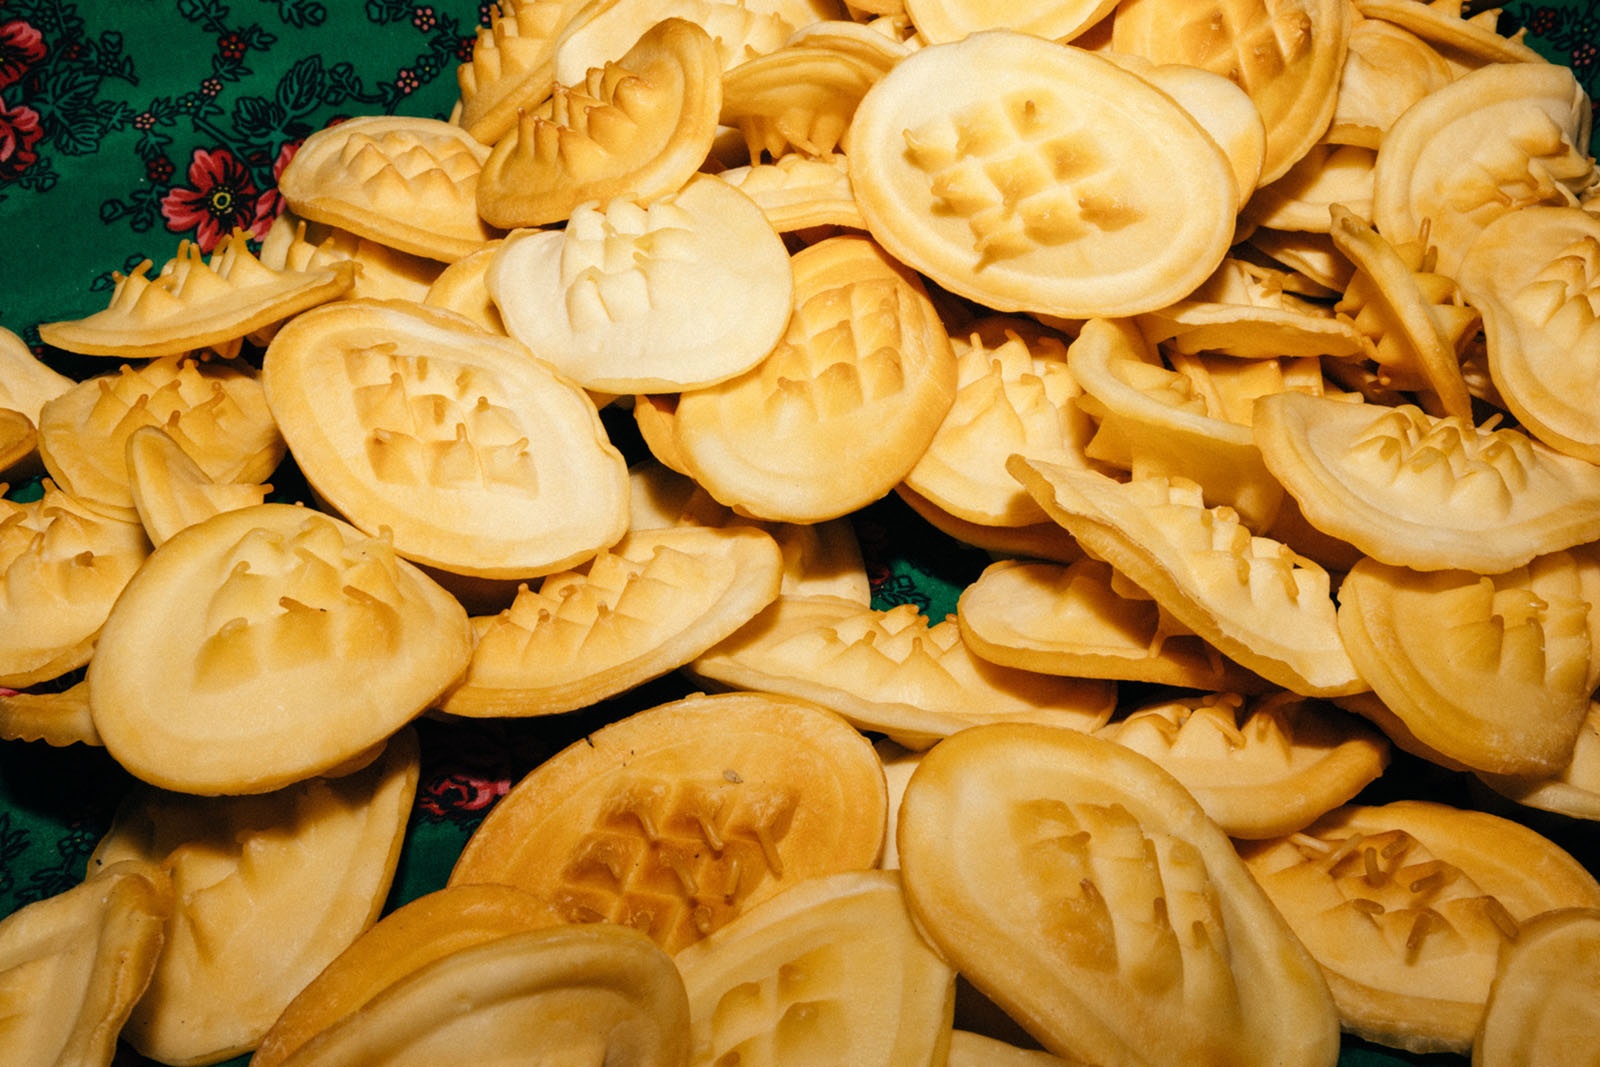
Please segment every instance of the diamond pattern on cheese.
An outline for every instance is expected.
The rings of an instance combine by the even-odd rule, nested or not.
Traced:
[[[671,953],[685,948],[761,901],[811,876],[871,867],[881,850],[888,801],[881,764],[865,738],[837,716],[812,704],[770,694],[697,695],[634,714],[594,732],[534,769],[503,798],[469,839],[451,875],[451,885],[497,882],[524,888],[547,900],[569,922],[610,922],[635,927]]]
[[[950,290],[1000,311],[1039,311],[1070,318],[1131,314],[1160,307],[1192,290],[1218,264],[1232,239],[1237,199],[1231,164],[1220,148],[1176,102],[1136,76],[1091,53],[1011,31],[993,30],[914,52],[874,85],[855,112],[846,148],[858,204],[873,236],[897,257]],[[1182,198],[1170,195],[1175,182],[1186,190]]]
[[[83,319],[40,324],[40,336],[49,344],[78,353],[136,358],[173,356],[209,346],[230,355],[236,354],[240,338],[347,292],[354,283],[354,269],[339,264],[276,269],[266,265],[249,251],[247,233],[237,229],[220,242],[207,261],[198,245],[183,240],[175,257],[165,263],[154,278],[148,276],[152,261],[144,260],[128,274],[112,272],[115,284],[108,307]]]
[[[507,238],[492,261],[486,281],[508,333],[586,388],[613,393],[670,392],[710,385],[740,374],[764,359],[783,336],[792,305],[793,281],[787,249],[754,202],[724,182],[698,176],[680,191],[649,200],[625,198],[577,207],[561,231],[520,231]]]
[[[133,774],[164,788],[204,794],[265,792],[329,770],[369,750],[428,706],[467,665],[471,636],[464,608],[424,574],[396,557],[391,547],[330,516],[296,505],[264,504],[220,514],[176,534],[153,553],[124,590],[102,630],[89,671],[91,714],[109,752]],[[158,641],[163,654],[150,656],[151,641]]]
[[[389,116],[361,116],[315,132],[303,143],[280,177],[279,189],[292,210],[303,217],[336,226],[404,252],[449,262],[474,252],[495,235],[476,213],[476,185],[490,150],[458,127],[436,119]]]
[[[45,480],[41,498],[28,504],[0,498],[0,686],[20,688],[61,676],[89,661],[95,639],[118,595],[150,552],[150,545],[139,523],[106,517]]]
[[[1260,183],[1268,184],[1284,174],[1321,138],[1333,115],[1353,20],[1352,5],[1336,0],[1211,0],[1202,4],[1188,0],[1135,0],[1118,6],[1111,43],[1115,50],[1141,55],[1156,62],[1189,64],[1220,74],[1239,84],[1258,106],[1266,129],[1267,148]]]
[[[843,235],[810,246],[794,256],[794,305],[784,337],[767,357],[746,373],[709,388],[686,391],[678,400],[672,422],[674,439],[685,469],[719,501],[756,518],[806,523],[840,517],[888,493],[916,463],[954,400],[958,372],[947,334],[918,280],[865,237]]]
[[[475,619],[477,640],[468,673],[440,705],[447,713],[478,716],[551,714],[581,708],[676,669],[734,631],[779,594],[783,558],[776,542],[764,532],[747,528],[680,527],[635,533],[592,559],[583,570],[546,576],[536,591],[522,585],[511,605],[498,615]]]
[[[1491,574],[1521,566],[1537,555],[1579,545],[1600,535],[1600,468],[1554,451],[1514,429],[1477,426],[1454,417],[1434,418],[1412,405],[1357,404],[1284,392],[1256,402],[1255,436],[1269,469],[1280,479],[1313,525],[1347,541],[1381,562],[1418,569],[1466,569]]]
[[[1089,555],[1103,559],[1149,594],[1176,619],[1232,659],[1282,687],[1307,696],[1343,695],[1367,689],[1350,661],[1338,634],[1328,572],[1276,540],[1252,534],[1230,507],[1206,505],[1196,482],[1147,476],[1123,484],[1100,474],[1018,459],[1007,465],[1048,512],[1072,533]]]
[[[170,357],[88,378],[43,406],[39,423],[39,452],[48,472],[64,490],[105,512],[133,519],[137,517],[126,465],[126,442],[134,431],[143,426],[160,426],[210,478],[232,481],[264,481],[277,466],[286,446],[264,398],[261,382],[253,370],[241,364]]]
[[[276,337],[267,352],[263,371],[270,404],[308,481],[342,514],[373,535],[387,528],[400,555],[454,572],[504,578],[535,576],[571,567],[618,539],[626,528],[627,478],[622,457],[609,443],[592,402],[580,389],[505,336],[489,334],[448,312],[398,303],[348,302],[297,318]]]
[[[1115,686],[1106,682],[1054,676],[988,663],[967,649],[954,617],[932,625],[911,603],[881,611],[827,596],[781,596],[745,627],[689,665],[691,673],[721,684],[787,694],[832,708],[865,730],[883,733],[910,748],[925,748],[939,738],[979,722],[1034,721],[1089,731],[1106,722],[1115,703]]]

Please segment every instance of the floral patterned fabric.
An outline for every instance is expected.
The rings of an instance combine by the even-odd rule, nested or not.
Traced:
[[[106,305],[114,271],[171,258],[182,239],[208,251],[236,225],[260,237],[282,208],[275,180],[306,135],[342,117],[383,112],[446,117],[456,98],[455,68],[490,13],[490,3],[465,0],[0,0],[0,251],[12,269],[0,287],[0,322],[38,347],[37,323],[86,315]],[[546,720],[420,722],[424,756],[421,782],[390,904],[397,904],[443,885],[461,845],[492,805],[535,764],[613,718],[684,695],[687,683],[672,677],[583,713]],[[0,915],[75,885],[131,780],[101,750],[0,742]],[[954,610],[956,595],[988,558],[932,532],[893,497],[854,516],[878,608],[911,602],[936,619]],[[1528,27],[1528,43],[1573,68],[1593,96],[1600,78],[1600,0],[1507,4],[1505,20]],[[1360,799],[1372,803],[1418,794],[1479,807],[1496,803],[1447,773],[1397,753],[1393,768]],[[1568,823],[1506,808],[1494,809],[1525,820],[1595,865],[1594,845]],[[1465,1063],[1456,1057],[1409,1058],[1348,1040],[1342,1064]],[[618,438],[632,431],[631,422],[607,419]],[[117,1063],[142,1062],[125,1049]]]
[[[146,257],[161,264],[185,237],[207,252],[236,225],[261,237],[282,207],[275,180],[304,137],[337,118],[377,112],[446,117],[457,96],[455,70],[490,8],[473,0],[231,0],[5,0],[0,5],[0,231],[7,260],[28,265],[0,288],[0,323],[34,341],[38,322],[79,317],[105,306],[113,270],[127,270]]]

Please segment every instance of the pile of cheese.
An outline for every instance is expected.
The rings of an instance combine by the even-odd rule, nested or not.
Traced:
[[[0,737],[99,745],[139,780],[77,888],[0,920],[0,1061],[109,1064],[119,1038],[164,1064],[486,1062],[527,1047],[549,1062],[668,1064],[1335,1063],[1342,1031],[1414,1051],[1469,1051],[1484,1065],[1594,1052],[1600,1020],[1600,882],[1522,823],[1428,801],[1352,804],[1399,748],[1567,819],[1600,819],[1600,287],[1600,176],[1589,153],[1591,103],[1573,76],[1455,0],[1149,0],[1008,4],[963,0],[504,0],[476,41],[452,120],[363,116],[314,133],[282,173],[287,212],[256,251],[242,235],[119,275],[105,310],[39,330],[51,346],[108,359],[108,372],[71,382],[0,337],[0,465],[14,481],[45,473],[40,499],[0,504]],[[708,691],[619,718],[532,770],[473,833],[446,887],[381,918],[420,774],[414,718],[559,716],[675,672]],[[887,495],[994,559],[945,621],[874,607],[850,516]],[[629,467],[600,416],[631,417],[649,453]],[[279,503],[266,481],[291,461],[312,499]],[[958,979],[997,1011],[956,1014]]]

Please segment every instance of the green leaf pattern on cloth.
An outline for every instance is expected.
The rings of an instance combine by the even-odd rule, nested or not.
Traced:
[[[147,0],[142,3],[5,0],[0,5],[0,220],[7,259],[30,264],[21,284],[9,284],[0,298],[0,323],[36,343],[38,322],[85,316],[105,305],[113,269],[125,270],[145,258],[164,263],[187,238],[207,252],[237,224],[259,238],[282,208],[275,179],[305,136],[326,125],[357,114],[394,113],[447,117],[457,95],[454,71],[492,10],[476,0],[373,0],[330,5],[299,0]]]

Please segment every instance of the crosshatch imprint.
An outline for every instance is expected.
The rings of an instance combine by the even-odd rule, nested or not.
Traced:
[[[1144,996],[1171,998],[1204,1010],[1210,1020],[1237,1022],[1239,1009],[1221,906],[1200,853],[1190,844],[1165,834],[1149,834],[1122,804],[1072,803],[1054,798],[1038,798],[1016,805],[1011,818],[1012,836],[1019,846],[1022,878],[1045,904],[1041,934],[1051,950],[1075,968],[1118,976]]]
[[[838,1033],[849,1022],[849,1008],[837,1002],[832,976],[844,972],[846,949],[838,944],[823,944],[799,954],[779,966],[770,977],[733,986],[716,1002],[710,1022],[711,1048],[722,1052],[714,1062],[715,1067],[728,1067],[825,1062],[839,1051]]]
[[[147,425],[160,427],[204,467],[208,457],[255,422],[219,379],[200,372],[193,360],[156,360],[136,370],[125,364],[117,373],[95,378],[97,393],[83,426],[87,435],[126,438],[133,430]]]
[[[948,656],[963,649],[959,629],[952,618],[930,626],[916,604],[905,603],[884,611],[861,611],[826,623],[813,632],[797,635],[796,645],[813,649],[809,657],[829,664],[838,674],[874,678],[911,675],[926,677],[930,673],[950,686],[959,688],[962,683],[950,670]],[[816,649],[817,638],[821,639],[823,648]]]
[[[490,371],[446,359],[401,354],[392,343],[347,352],[343,363],[352,385],[353,403],[360,422],[369,429],[364,443],[365,455],[377,480],[389,485],[505,492],[530,497],[538,495],[538,478],[523,419],[515,411],[488,398],[503,396],[504,388]]]
[[[383,658],[399,651],[402,595],[396,583],[398,563],[386,543],[368,540],[347,547],[340,531],[327,519],[311,518],[291,535],[256,528],[244,536],[221,563],[226,576],[208,600],[204,618],[205,639],[194,661],[197,688],[231,688],[268,671],[283,670],[333,657],[349,660]]]
[[[790,829],[799,799],[795,790],[724,778],[696,781],[629,776],[612,789],[591,830],[582,837],[563,867],[555,905],[568,921],[605,921],[634,926],[671,952],[693,943],[739,914],[746,899],[765,883],[785,877],[780,845]]]
[[[966,218],[980,266],[1026,253],[1038,245],[1057,246],[1105,232],[1114,232],[1141,220],[1145,213],[1127,199],[1125,179],[1081,114],[1072,114],[1059,99],[1038,94],[1014,93],[999,99],[979,102],[953,114],[904,131],[907,161],[927,175],[936,216]]]
[[[1192,56],[1194,64],[1229,78],[1253,95],[1282,75],[1289,68],[1302,61],[1312,47],[1312,21],[1301,3],[1265,3],[1260,0],[1234,0],[1205,8],[1195,8],[1174,31],[1175,51]],[[1169,13],[1177,6],[1168,4]]]
[[[644,206],[625,200],[612,200],[602,209],[592,205],[581,206],[572,213],[561,248],[560,283],[565,293],[564,305],[574,330],[579,332],[643,318],[660,307],[652,293],[654,279],[682,269],[682,264],[696,260],[693,217],[668,196]]]
[[[389,175],[398,176],[405,184],[419,186],[429,193],[441,192],[453,199],[461,199],[463,185],[468,194],[482,166],[468,147],[454,138],[440,137],[423,143],[413,133],[391,131],[375,138],[361,132],[348,137],[341,150],[339,160],[341,171],[365,187],[378,187],[392,180]]]
[[[908,376],[901,352],[921,327],[925,316],[916,296],[900,280],[881,278],[861,281],[826,289],[802,300],[792,315],[785,336],[759,370],[768,408],[780,430],[791,423],[803,429],[818,421],[850,416],[869,406],[893,400],[905,391]]]
[[[660,544],[643,560],[604,551],[595,557],[585,575],[561,574],[546,580],[537,591],[523,590],[480,638],[480,645],[505,650],[520,661],[536,662],[551,656],[602,656],[616,661],[636,653],[641,641],[663,629],[661,620],[675,617],[687,605],[703,600],[707,591],[716,587],[719,577],[703,559]]]

